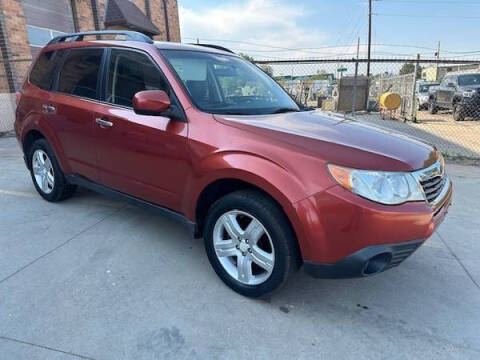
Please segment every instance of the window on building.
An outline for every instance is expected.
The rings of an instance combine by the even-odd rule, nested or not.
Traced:
[[[46,45],[49,41],[57,36],[64,34],[64,33],[50,29],[38,27],[37,26],[27,25],[27,29],[30,46],[37,47],[42,47]]]
[[[64,55],[64,51],[50,51],[42,54],[35,64],[30,75],[30,82],[42,89],[46,90],[50,90],[53,84],[54,74],[55,69],[61,60],[63,55]]]
[[[104,50],[102,49],[79,49],[75,50],[71,50],[61,70],[59,80],[58,91],[69,94],[93,99],[97,99],[97,86],[101,61]]]
[[[168,93],[169,89],[167,84],[159,70],[147,56],[138,52],[114,49],[111,54],[106,91],[106,101],[115,104],[132,107],[133,97],[138,92],[146,90],[162,90]]]

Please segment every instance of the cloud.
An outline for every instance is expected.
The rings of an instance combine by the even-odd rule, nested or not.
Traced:
[[[288,48],[298,48],[318,46],[325,41],[325,35],[316,29],[309,28],[303,24],[309,11],[299,4],[291,5],[272,0],[248,0],[240,3],[230,1],[224,4],[196,9],[192,9],[180,6],[179,11],[182,36],[185,42],[193,42],[197,37],[202,42],[216,43],[231,48],[236,52],[241,51],[246,52],[255,57],[271,58],[280,57],[305,57],[306,53],[279,52],[273,47]],[[272,52],[257,52],[260,50],[269,50]],[[231,40],[231,42],[221,41],[219,40]]]

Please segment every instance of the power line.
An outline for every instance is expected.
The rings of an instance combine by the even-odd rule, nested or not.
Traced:
[[[472,16],[452,15],[425,15],[405,14],[391,14],[377,13],[372,14],[375,16],[392,17],[399,17],[420,18],[451,18],[472,19],[480,19],[480,16]]]
[[[415,3],[416,5],[429,4],[435,4],[439,5],[446,4],[453,4],[458,5],[456,4],[476,5],[480,5],[480,2],[463,1],[459,0],[455,1],[426,1],[404,0],[373,0],[380,4],[399,3]]]
[[[354,44],[334,45],[328,45],[316,47],[289,48],[270,45],[262,43],[256,43],[237,40],[203,38],[202,41],[207,41],[229,43],[236,43],[266,48],[270,50],[262,49],[242,49],[237,51],[247,52],[268,53],[277,53],[294,52],[292,51],[319,55],[325,52],[314,50],[337,49],[346,49],[345,55],[349,55],[354,54],[347,51],[353,49],[355,45]],[[408,44],[396,44],[376,43],[372,43],[372,46],[381,47],[403,48],[407,48],[427,50],[436,51],[437,49],[432,47],[420,46]],[[459,51],[442,49],[442,52],[451,54],[468,55],[472,54],[472,55],[480,53],[480,50],[468,51]],[[197,38],[189,37],[183,37],[187,40],[197,40]],[[360,46],[368,46],[365,42],[364,44],[360,44]],[[374,51],[375,53],[379,53],[379,51]],[[429,54],[424,52],[421,54]]]
[[[332,45],[328,45],[316,47],[311,47],[289,48],[268,45],[259,43],[255,43],[233,40],[227,40],[213,39],[201,38],[201,40],[208,41],[220,42],[235,43],[245,43],[249,45],[258,46],[268,48],[278,49],[276,50],[257,50],[255,51],[270,52],[281,52],[290,51],[313,50],[317,50],[335,48],[353,47],[356,45],[354,44]],[[408,48],[420,49],[433,50],[437,50],[433,47],[417,46],[409,44],[394,44],[376,43],[372,43],[372,45],[379,46],[391,47]],[[184,39],[193,40],[197,40],[197,38],[183,37]],[[365,46],[368,44],[364,43],[360,46]],[[278,50],[279,47],[282,50]],[[250,51],[249,49],[244,51]],[[449,52],[454,52],[453,50]]]

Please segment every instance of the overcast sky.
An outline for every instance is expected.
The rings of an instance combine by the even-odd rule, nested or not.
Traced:
[[[335,57],[339,55],[350,57],[354,54],[357,36],[364,45],[367,39],[367,14],[368,4],[366,0],[222,0],[178,0],[179,6],[182,37],[184,42],[192,42],[198,37],[203,42],[215,43],[226,46],[237,52],[244,51],[257,58],[278,59],[282,58]],[[418,52],[424,57],[433,56],[439,39],[442,43],[443,55],[467,58],[480,57],[480,0],[375,0],[374,7],[373,28],[373,39],[374,47],[375,55],[379,57],[412,56]],[[322,48],[297,51],[285,51],[284,48],[296,49],[301,48]],[[455,53],[451,51],[462,52],[479,52],[476,54]],[[362,45],[361,52],[365,51],[366,47]]]

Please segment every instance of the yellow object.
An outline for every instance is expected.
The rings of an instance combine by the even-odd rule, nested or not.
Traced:
[[[400,107],[401,103],[401,97],[399,94],[390,92],[386,92],[380,96],[380,103],[382,107],[388,110],[395,110]]]

